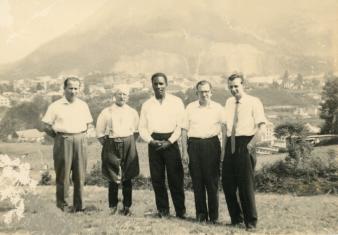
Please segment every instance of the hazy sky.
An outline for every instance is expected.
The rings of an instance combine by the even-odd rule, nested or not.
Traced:
[[[40,45],[58,36],[67,31],[95,12],[100,6],[108,0],[0,0],[0,64],[14,61],[26,55],[35,49]]]
[[[313,20],[312,30],[321,30],[330,28],[338,34],[337,11],[338,13],[338,0],[286,0],[282,1],[278,0],[169,0],[86,0],[0,0],[0,64],[16,61],[28,54],[42,44],[66,32],[83,21],[95,12],[106,3],[115,7],[119,4],[133,6],[134,9],[132,15],[136,15],[140,12],[157,12],[159,7],[168,10],[174,10],[180,12],[188,11],[192,4],[198,4],[206,8],[212,9],[218,14],[223,15],[225,19],[229,13],[237,15],[236,20],[241,24],[249,26],[248,30],[258,33],[267,24],[276,18],[284,19],[292,19],[293,14],[306,14],[312,16]],[[121,11],[114,15],[117,19],[121,19],[127,16],[131,13]],[[249,25],[253,18],[255,18],[254,22],[259,25]]]

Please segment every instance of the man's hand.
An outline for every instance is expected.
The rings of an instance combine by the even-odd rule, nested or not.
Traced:
[[[171,145],[171,142],[167,140],[164,140],[160,141],[159,147],[156,149],[157,151],[166,149],[167,148]]]
[[[247,146],[248,151],[250,155],[254,155],[255,157],[256,153],[256,146],[251,140]]]
[[[160,141],[158,140],[152,140],[148,143],[152,146],[155,147],[159,147],[160,145]]]
[[[43,128],[43,129],[46,133],[48,135],[53,138],[55,138],[56,134],[56,132],[55,132],[50,124],[44,123]]]
[[[159,150],[159,149],[162,145],[162,141],[156,140],[151,140],[149,144],[150,146],[154,147],[156,151]]]

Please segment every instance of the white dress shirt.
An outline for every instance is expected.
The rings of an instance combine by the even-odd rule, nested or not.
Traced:
[[[225,123],[225,119],[224,110],[222,106],[216,102],[212,101],[206,106],[201,106],[198,100],[189,104],[186,109],[186,123],[185,127],[188,131],[188,137],[209,138],[214,136],[218,136],[221,131],[221,126]]]
[[[46,123],[52,126],[52,127],[55,132],[74,133],[78,133],[83,132],[87,130],[87,125],[93,121],[87,104],[83,101],[77,98],[71,103],[64,97],[52,103],[48,108],[46,113],[42,119],[42,122]]]
[[[98,138],[108,135],[111,138],[122,137],[126,137],[131,135],[137,130],[139,119],[137,111],[126,104],[121,107],[115,104],[102,110],[97,119],[96,132]]]
[[[266,123],[266,119],[264,114],[264,110],[262,102],[256,97],[251,96],[245,93],[239,101],[238,112],[238,119],[235,132],[237,136],[250,136],[255,134],[260,123]],[[231,97],[227,99],[225,106],[225,117],[227,128],[227,137],[231,136],[231,133],[233,125],[234,114],[236,106],[236,101],[235,97]]]
[[[152,97],[143,104],[141,109],[139,129],[140,136],[148,143],[152,140],[151,134],[155,132],[156,133],[169,133],[174,132],[168,140],[173,144],[179,138],[181,133],[181,129],[184,124],[184,107],[183,103],[180,98],[167,93],[161,104],[155,97]]]

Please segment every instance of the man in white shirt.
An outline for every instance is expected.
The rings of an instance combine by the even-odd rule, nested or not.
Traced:
[[[265,126],[266,120],[262,103],[258,98],[249,95],[245,93],[243,85],[244,79],[242,74],[233,74],[228,79],[228,86],[230,91],[233,96],[226,101],[225,108],[227,131],[227,140],[224,161],[223,159],[222,178],[223,188],[231,220],[231,225],[235,226],[243,222],[243,218],[247,230],[255,229],[257,222],[257,214],[255,200],[254,189],[255,185],[254,180],[254,170],[256,162],[255,147],[261,141],[265,131]],[[239,202],[236,193],[237,189],[239,193]]]
[[[117,86],[114,93],[115,101],[111,106],[104,109],[98,117],[97,121],[96,130],[98,139],[102,146],[102,175],[109,181],[108,194],[108,201],[112,214],[115,214],[117,210],[118,198],[118,185],[122,183],[123,204],[123,208],[120,212],[125,215],[131,215],[130,208],[132,204],[132,184],[131,180],[139,174],[139,164],[135,141],[134,134],[138,127],[139,119],[137,111],[126,104],[129,94],[129,89],[125,86]]]
[[[64,82],[64,97],[56,101],[49,106],[42,120],[44,124],[44,130],[46,133],[54,138],[54,144],[53,153],[54,165],[56,176],[56,206],[62,210],[66,210],[68,208],[68,204],[67,200],[70,181],[70,174],[72,171],[72,178],[74,186],[73,208],[75,212],[84,210],[83,191],[86,173],[87,155],[87,147],[86,132],[89,126],[92,122],[92,118],[87,104],[76,97],[80,89],[80,80],[76,77],[68,77]]]
[[[188,141],[189,167],[193,185],[195,201],[196,217],[198,221],[202,222],[209,221],[212,223],[216,223],[218,219],[218,188],[220,172],[220,167],[221,149],[220,141],[218,135],[222,133],[222,140],[224,137],[222,130],[224,130],[224,110],[221,105],[211,100],[212,90],[211,83],[205,80],[197,82],[196,89],[198,100],[189,104],[186,109],[186,124],[185,129],[182,134],[183,146],[186,146],[186,136],[188,136]],[[208,207],[206,202],[208,199]]]
[[[184,106],[181,100],[177,97],[170,94],[166,93],[166,88],[168,84],[166,75],[162,73],[155,73],[151,79],[155,96],[150,98],[142,105],[139,128],[140,135],[148,144],[150,172],[152,183],[154,189],[157,209],[159,217],[165,217],[169,215],[169,202],[167,190],[165,183],[165,172],[167,172],[168,182],[177,217],[181,218],[185,218],[186,209],[185,206],[185,198],[183,186],[183,167],[180,152],[177,141],[181,134],[181,129],[183,125],[184,117]]]

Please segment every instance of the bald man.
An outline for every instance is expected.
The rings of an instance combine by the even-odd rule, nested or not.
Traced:
[[[102,174],[109,182],[108,196],[109,206],[112,214],[115,214],[117,210],[118,198],[118,185],[122,183],[123,205],[123,209],[119,212],[124,215],[131,215],[130,208],[132,204],[132,184],[131,179],[135,177],[139,174],[139,164],[134,135],[134,132],[137,130],[139,119],[137,111],[126,104],[129,96],[129,89],[125,86],[118,86],[115,90],[114,95],[115,101],[111,106],[104,109],[100,114],[97,120],[96,130],[98,139],[102,146]]]

